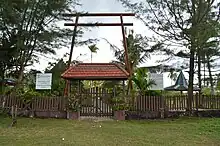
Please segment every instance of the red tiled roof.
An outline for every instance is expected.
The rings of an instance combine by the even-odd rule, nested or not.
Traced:
[[[61,75],[62,77],[63,78],[68,79],[91,80],[95,80],[116,79],[128,79],[129,75],[127,71],[117,64],[113,63],[80,63],[73,66],[72,66],[68,69]]]

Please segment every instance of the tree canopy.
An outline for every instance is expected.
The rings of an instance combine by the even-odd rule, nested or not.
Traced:
[[[155,33],[159,38],[163,44],[167,46],[166,49],[169,55],[181,55],[180,58],[185,56],[189,58],[189,73],[188,104],[188,108],[191,109],[191,102],[193,94],[193,89],[195,68],[195,55],[201,56],[201,54],[197,52],[206,45],[215,41],[220,37],[215,35],[220,33],[216,31],[219,26],[220,13],[219,8],[220,2],[216,0],[153,0],[148,0],[136,2],[132,2],[131,0],[118,0],[125,6],[136,13],[138,18],[142,20],[147,27]],[[175,46],[176,48],[172,47]]]

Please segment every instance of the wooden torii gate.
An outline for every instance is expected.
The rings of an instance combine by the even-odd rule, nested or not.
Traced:
[[[130,75],[131,71],[130,64],[129,65],[128,51],[126,38],[125,29],[124,27],[127,26],[133,26],[133,23],[124,23],[123,21],[123,17],[126,16],[135,16],[135,14],[133,13],[75,13],[73,14],[63,14],[64,17],[76,17],[75,22],[76,23],[64,23],[64,26],[74,26],[73,36],[72,39],[70,53],[68,63],[68,68],[70,67],[72,58],[73,50],[75,44],[75,40],[77,33],[77,27],[84,27],[101,26],[121,26],[122,33],[123,39],[123,44],[125,51],[125,64],[127,68],[127,71]],[[120,17],[121,22],[119,23],[79,23],[79,18],[81,17]],[[69,90],[69,84],[67,80],[65,89],[64,94],[65,95],[67,95]]]

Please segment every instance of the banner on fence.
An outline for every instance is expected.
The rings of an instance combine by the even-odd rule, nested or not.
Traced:
[[[163,90],[164,89],[163,84],[163,74],[150,73],[150,75],[149,73],[150,79],[155,80],[153,81],[157,84],[155,85],[153,85],[150,90]]]
[[[41,90],[51,89],[52,81],[52,73],[47,73],[41,74],[43,73],[37,73],[36,76],[36,89]]]

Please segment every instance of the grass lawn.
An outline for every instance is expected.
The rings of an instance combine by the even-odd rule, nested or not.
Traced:
[[[39,119],[19,118],[17,126],[12,128],[7,128],[11,121],[9,118],[0,117],[0,145],[3,146],[13,145],[20,146],[31,145],[29,146],[49,145],[53,146],[54,145],[90,146],[140,146],[160,145],[183,146],[187,145],[191,146],[202,145],[207,146],[216,145],[220,145],[220,119],[202,118],[184,118],[173,120],[153,121],[127,121],[121,122],[113,121],[103,122],[81,121],[74,121],[54,119]]]

